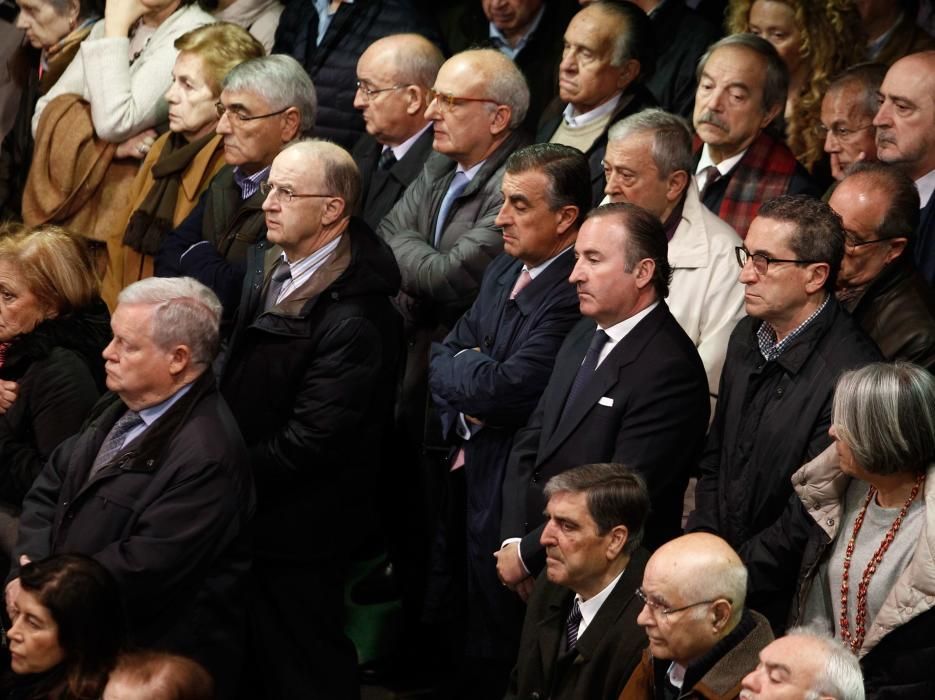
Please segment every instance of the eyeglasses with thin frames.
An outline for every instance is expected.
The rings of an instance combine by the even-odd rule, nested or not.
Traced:
[[[834,125],[830,127],[820,123],[815,126],[816,133],[823,141],[829,133],[833,134],[839,141],[846,142],[852,139],[857,133],[874,127],[871,123],[853,129],[839,125]]]
[[[222,118],[226,113],[231,123],[243,123],[267,118],[279,115],[285,113],[291,106],[282,109],[271,113],[253,116],[245,115],[237,111],[232,110],[225,106],[222,102],[218,101],[215,105],[218,117]]]
[[[680,612],[702,605],[714,603],[721,598],[695,602],[691,604],[679,607],[667,607],[649,598],[641,586],[635,590],[635,595],[651,610],[654,615],[659,615],[666,619],[673,614]],[[730,599],[725,599],[731,602]]]
[[[374,96],[387,92],[393,91],[407,87],[409,86],[405,84],[399,84],[388,87],[375,89],[359,80],[356,83],[357,90],[361,92],[368,101],[372,100]]]
[[[883,242],[891,240],[895,238],[902,238],[899,236],[890,236],[867,240],[861,240],[852,231],[844,230],[844,239],[846,247],[853,249],[857,249],[869,245]]]
[[[264,196],[268,196],[272,193],[274,198],[284,203],[291,203],[293,199],[306,198],[327,198],[336,196],[329,194],[306,194],[296,193],[286,187],[282,187],[268,181],[263,181],[259,187],[260,191]]]
[[[440,92],[432,88],[427,90],[427,95],[429,103],[435,102],[440,110],[449,111],[465,102],[478,102],[495,104],[499,104],[496,100],[485,98],[477,98],[457,96]]]
[[[735,247],[735,256],[740,267],[744,268],[748,260],[752,260],[754,270],[759,276],[767,275],[769,264],[783,263],[802,264],[810,264],[824,262],[820,260],[790,259],[784,259],[772,258],[760,253],[750,253],[744,246]]]

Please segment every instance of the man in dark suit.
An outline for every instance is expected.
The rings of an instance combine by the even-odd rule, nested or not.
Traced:
[[[580,318],[575,290],[567,279],[574,265],[573,246],[580,222],[591,205],[587,162],[578,150],[556,144],[538,144],[519,150],[508,159],[502,185],[504,202],[495,223],[502,228],[505,252],[488,267],[477,299],[441,344],[434,343],[429,378],[432,394],[448,439],[460,437],[448,481],[451,527],[446,534],[449,556],[435,563],[432,571],[467,568],[467,576],[455,576],[454,581],[466,580],[467,591],[458,585],[457,601],[466,603],[463,622],[456,627],[464,632],[466,666],[488,670],[493,685],[488,692],[467,693],[467,697],[502,696],[515,657],[523,613],[521,602],[499,582],[490,553],[500,546],[500,491],[514,433],[526,423],[548,382],[557,352],[569,330]],[[480,672],[465,674],[468,682],[476,682]]]
[[[654,57],[651,23],[643,11],[628,2],[597,2],[582,9],[573,17],[564,34],[565,47],[560,66],[558,85],[559,96],[545,108],[538,125],[536,141],[562,144],[578,148],[587,156],[590,168],[593,205],[597,205],[605,195],[602,161],[607,142],[607,133],[610,126],[627,116],[656,105],[656,101],[642,83],[653,71]]]
[[[582,462],[621,461],[639,472],[648,484],[653,513],[647,525],[647,544],[653,548],[680,533],[682,502],[690,468],[699,457],[709,415],[708,387],[704,369],[695,347],[669,311],[664,301],[671,275],[665,232],[658,218],[631,204],[610,204],[592,211],[580,231],[575,246],[577,262],[569,281],[577,285],[581,313],[587,317],[571,331],[557,357],[553,376],[527,426],[516,436],[503,486],[502,547],[496,554],[500,580],[526,597],[533,583],[530,575],[540,571],[545,557],[539,538],[542,530],[543,482]]]
[[[602,463],[573,468],[550,479],[544,491],[547,498],[547,523],[540,539],[548,554],[546,574],[539,576],[528,606],[519,654],[507,698],[549,697],[553,700],[584,698],[591,700],[616,700],[639,660],[646,641],[636,621],[643,604],[633,593],[641,582],[648,555],[639,547],[649,507],[649,496],[643,479],[621,464]]]
[[[428,40],[418,34],[399,34],[379,39],[364,52],[357,64],[357,90],[353,104],[362,114],[367,132],[355,145],[352,154],[361,174],[360,215],[374,230],[420,172],[432,148],[431,122],[423,116],[428,104],[427,90],[434,84],[437,73],[444,60],[440,50]]]

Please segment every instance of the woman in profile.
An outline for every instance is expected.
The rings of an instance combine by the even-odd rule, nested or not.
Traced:
[[[61,554],[22,566],[19,577],[10,585],[8,610],[12,623],[6,634],[9,665],[1,690],[9,700],[95,700],[100,697],[106,685],[109,672],[114,667],[125,637],[125,626],[119,590],[115,581],[103,566],[90,557],[72,554]]]

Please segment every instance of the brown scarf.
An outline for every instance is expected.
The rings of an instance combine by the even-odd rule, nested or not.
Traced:
[[[124,244],[136,251],[153,257],[159,250],[164,239],[174,227],[173,222],[182,175],[196,157],[215,135],[213,130],[204,136],[189,143],[180,133],[172,133],[151,172],[154,179],[153,184],[140,206],[130,217],[123,240]]]

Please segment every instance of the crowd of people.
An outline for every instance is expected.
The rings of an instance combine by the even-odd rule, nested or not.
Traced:
[[[18,0],[0,16],[16,30],[0,95],[0,567],[6,571],[0,696],[16,700],[359,699],[363,680],[442,700],[929,699],[935,694],[935,388],[935,57],[931,7],[913,0],[465,0]]]

